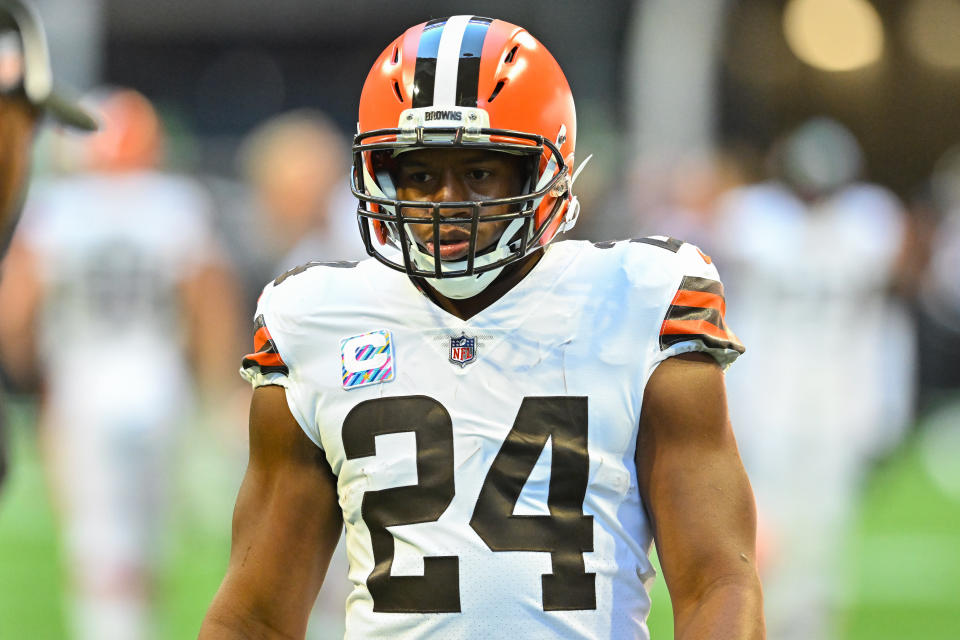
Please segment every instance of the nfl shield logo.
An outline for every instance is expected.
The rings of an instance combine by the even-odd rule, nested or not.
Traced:
[[[474,360],[476,355],[475,344],[475,338],[467,337],[463,333],[460,337],[450,338],[450,352],[449,361],[462,367]]]

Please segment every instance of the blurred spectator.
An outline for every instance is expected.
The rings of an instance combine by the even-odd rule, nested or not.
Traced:
[[[332,261],[365,258],[366,254],[356,227],[356,201],[349,189],[350,154],[348,144],[343,135],[323,113],[304,109],[281,114],[261,124],[244,140],[239,153],[240,169],[253,194],[256,217],[251,224],[252,239],[256,244],[248,256],[258,264],[251,284],[257,297],[267,280],[310,260]]]
[[[883,187],[857,181],[861,171],[860,148],[851,133],[834,121],[814,118],[795,130],[773,149],[775,180],[734,190],[724,198],[713,227],[716,253],[727,288],[728,320],[748,349],[743,367],[727,375],[732,419],[757,498],[760,521],[760,560],[769,635],[780,640],[820,640],[834,637],[833,618],[845,575],[842,550],[860,482],[871,458],[895,444],[911,416],[913,381],[913,333],[908,313],[889,294],[899,275],[906,222],[901,203]]]
[[[72,593],[73,627],[77,638],[132,640],[150,637],[150,608],[162,531],[164,505],[170,479],[170,456],[176,424],[191,405],[193,385],[201,396],[218,397],[231,385],[239,351],[235,286],[209,224],[209,198],[193,181],[158,171],[163,155],[163,128],[151,104],[135,90],[106,90],[93,98],[105,125],[97,135],[69,142],[85,171],[36,185],[5,265],[7,276],[0,287],[0,306],[6,312],[0,330],[0,353],[11,376],[23,387],[40,386],[42,451],[61,521]]]

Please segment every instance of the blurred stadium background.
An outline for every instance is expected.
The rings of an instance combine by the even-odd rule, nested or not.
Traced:
[[[596,240],[664,233],[696,242],[715,257],[726,282],[731,323],[748,347],[741,378],[738,363],[729,372],[733,418],[759,496],[776,475],[761,463],[802,465],[799,484],[769,487],[779,516],[762,513],[761,545],[772,567],[789,566],[783,557],[818,557],[830,568],[812,600],[823,607],[792,612],[798,617],[826,617],[826,637],[847,640],[960,638],[960,279],[960,0],[597,0],[589,3],[424,1],[408,3],[277,0],[244,3],[228,0],[35,0],[48,29],[55,71],[73,87],[129,86],[143,93],[155,106],[167,131],[165,170],[195,180],[210,195],[212,230],[239,291],[236,322],[246,328],[259,288],[288,258],[312,247],[322,259],[357,257],[346,178],[334,180],[307,225],[271,202],[270,148],[265,121],[301,108],[321,111],[344,139],[353,131],[360,89],[372,60],[403,28],[433,17],[474,12],[524,25],[551,50],[566,72],[579,107],[578,160],[596,154],[577,184],[584,211],[574,237]],[[153,592],[155,638],[192,638],[227,565],[231,508],[244,467],[246,391],[236,387],[234,366],[223,369],[172,435],[174,454],[161,474],[172,495],[158,540],[159,583]],[[50,497],[50,473],[41,462],[36,381],[21,380],[8,361],[5,365],[12,455],[10,475],[0,493],[0,638],[71,638],[69,578],[59,517]],[[882,190],[889,213],[882,222],[863,206],[840,235],[830,228],[804,230],[809,244],[778,247],[797,226],[769,227],[752,241],[799,260],[774,267],[759,253],[742,249],[728,231],[747,214],[749,189],[774,178],[793,194],[789,204],[818,221],[842,206],[816,204],[849,185],[870,184]],[[777,431],[777,420],[751,408],[749,392],[771,376],[780,378],[802,405],[818,405],[843,428],[844,410],[860,402],[871,417],[851,416],[852,433],[808,438]],[[58,132],[47,132],[39,142],[35,175],[44,184],[76,171],[76,159]],[[806,531],[774,531],[812,503],[839,504],[818,544],[802,549]],[[846,237],[867,238],[856,254],[876,269],[829,272],[829,256],[847,251]],[[655,638],[670,637],[669,596],[658,579],[650,625]],[[775,322],[808,338],[738,328],[763,322],[764,303],[782,306]],[[827,398],[814,382],[849,361],[844,375],[856,379]],[[771,299],[750,289],[793,280],[827,282],[814,291],[785,288]],[[833,449],[854,449],[838,485],[827,470]],[[790,136],[811,119],[824,124],[805,147]],[[823,249],[822,269],[815,274],[800,263],[810,245]],[[315,175],[345,176],[346,168],[318,157]],[[326,138],[316,143],[344,154],[343,140]],[[814,171],[804,173],[804,148],[812,148]],[[785,608],[790,605],[790,585],[779,584]],[[235,347],[236,364],[247,346],[247,337]],[[787,215],[772,202],[769,219]],[[306,249],[297,243],[304,234],[315,238]],[[820,364],[802,367],[787,354]],[[296,238],[284,238],[284,227],[299,230]]]

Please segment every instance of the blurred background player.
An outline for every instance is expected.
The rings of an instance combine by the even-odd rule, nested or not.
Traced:
[[[300,109],[280,114],[261,123],[244,138],[237,155],[240,172],[251,192],[252,216],[243,226],[241,241],[251,245],[240,252],[246,262],[239,267],[245,270],[244,280],[247,284],[250,312],[254,309],[264,281],[310,260],[328,261],[365,258],[366,252],[357,236],[355,219],[348,214],[356,209],[357,202],[349,190],[349,153],[345,137],[328,117],[318,110]]]
[[[755,488],[760,522],[760,564],[770,638],[822,640],[835,637],[834,616],[843,594],[843,545],[862,481],[871,461],[899,441],[912,410],[912,377],[913,345],[909,315],[889,293],[897,279],[907,222],[900,201],[883,187],[858,181],[862,169],[860,147],[850,132],[836,121],[817,117],[800,125],[773,150],[773,180],[733,190],[724,197],[713,225],[714,251],[721,256],[730,293],[731,321],[752,351],[742,370],[728,374],[730,406],[745,463]]]
[[[45,113],[50,115],[60,124],[83,130],[95,130],[96,122],[86,111],[53,90],[53,80],[47,52],[45,35],[39,18],[31,6],[19,0],[0,0],[0,129],[2,136],[0,175],[0,245],[5,249],[18,217],[25,193],[24,187],[29,170],[32,143],[37,123]]]
[[[0,259],[5,254],[9,240],[18,219],[26,193],[25,187],[29,170],[32,145],[37,124],[44,113],[48,113],[61,124],[84,130],[96,129],[96,122],[83,110],[53,91],[52,78],[43,26],[32,7],[19,0],[0,0]],[[0,485],[5,477],[7,464],[5,448],[4,403],[0,388]],[[4,274],[0,268],[0,279]]]
[[[947,152],[939,162],[927,188],[912,201],[912,212],[919,232],[914,233],[919,274],[914,278],[912,291],[917,295],[918,351],[919,368],[918,385],[918,405],[921,410],[939,409],[942,405],[957,404],[956,390],[960,388],[960,368],[956,364],[960,358],[960,282],[955,275],[960,272],[960,146]]]
[[[238,313],[235,286],[211,227],[209,198],[194,181],[160,172],[164,145],[163,128],[151,104],[139,92],[110,88],[93,99],[104,120],[101,132],[82,141],[67,140],[71,161],[80,163],[82,171],[37,185],[9,254],[0,302],[6,313],[0,332],[0,350],[12,376],[25,388],[41,380],[41,447],[62,525],[73,595],[74,628],[78,638],[132,640],[149,637],[149,612],[162,533],[165,497],[169,486],[174,428],[197,397],[223,397],[225,373],[233,369]]]

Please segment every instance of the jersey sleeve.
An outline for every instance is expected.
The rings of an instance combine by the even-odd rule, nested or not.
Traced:
[[[288,386],[289,369],[281,356],[268,328],[263,314],[257,314],[254,323],[254,351],[244,356],[242,361],[241,376],[252,384],[254,388],[269,385]]]
[[[309,419],[312,394],[300,380],[296,357],[296,343],[290,334],[291,319],[296,315],[296,309],[289,309],[289,301],[276,295],[277,280],[267,285],[258,302],[254,320],[253,351],[243,357],[239,374],[255,388],[273,385],[284,387],[288,406],[291,413],[310,440],[323,450],[319,433],[314,420]]]
[[[702,352],[710,355],[725,369],[746,350],[735,334],[726,324],[724,289],[713,261],[694,245],[684,244],[677,250],[675,279],[678,283],[672,293],[660,326],[658,340],[658,352],[654,359],[654,366],[667,358],[688,352]]]

